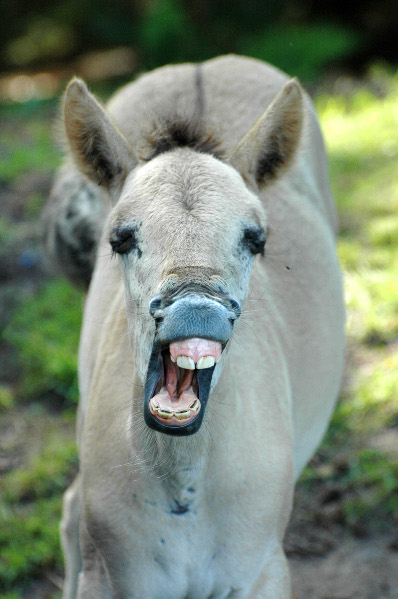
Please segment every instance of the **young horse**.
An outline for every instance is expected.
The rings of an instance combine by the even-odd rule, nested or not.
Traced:
[[[62,169],[54,190],[47,226],[49,249],[73,278],[89,279],[96,259],[85,308],[79,356],[80,401],[78,435],[81,474],[66,494],[62,529],[66,564],[65,598],[172,599],[288,599],[291,595],[288,567],[282,544],[291,509],[294,482],[324,435],[339,390],[344,350],[344,314],[341,277],[335,250],[336,219],[328,179],[323,143],[313,105],[298,83],[272,67],[253,59],[226,56],[197,65],[187,64],[161,68],[120,89],[104,110],[78,79],[68,84],[62,112],[72,162]]]

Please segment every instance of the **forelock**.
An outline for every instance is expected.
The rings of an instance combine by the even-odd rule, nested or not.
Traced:
[[[186,116],[175,115],[173,116],[165,116],[155,121],[149,134],[144,135],[144,141],[139,150],[139,156],[143,161],[148,161],[161,154],[177,148],[187,147],[196,151],[213,155],[214,157],[222,159],[223,155],[220,142],[215,137],[213,131],[208,131],[200,119],[190,118]]]

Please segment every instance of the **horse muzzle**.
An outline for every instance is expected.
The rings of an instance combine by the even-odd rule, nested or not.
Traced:
[[[171,301],[161,297],[154,298],[150,303],[150,312],[156,323],[156,333],[147,371],[144,398],[144,416],[146,424],[153,429],[170,435],[181,436],[190,435],[198,431],[201,425],[210,393],[213,375],[217,364],[232,332],[234,324],[240,313],[239,301],[229,297],[217,299],[196,293],[188,293],[182,296],[176,297]]]

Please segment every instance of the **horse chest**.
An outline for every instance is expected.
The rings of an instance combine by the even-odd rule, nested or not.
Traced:
[[[148,497],[136,498],[136,505],[128,524],[126,520],[112,525],[114,532],[119,531],[118,538],[114,538],[112,545],[121,547],[120,560],[126,564],[122,591],[119,595],[126,599],[211,599],[225,599],[230,596],[241,597],[232,590],[239,588],[240,582],[236,574],[240,566],[239,552],[242,546],[238,544],[235,549],[231,541],[234,536],[233,531],[227,526],[224,518],[209,513],[208,507],[193,499],[189,502],[179,503],[186,494],[180,494],[179,500],[174,499],[164,502]],[[112,580],[113,564],[108,571],[108,576]],[[102,559],[108,553],[105,547]]]

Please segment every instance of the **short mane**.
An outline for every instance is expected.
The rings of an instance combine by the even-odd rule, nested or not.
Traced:
[[[140,150],[140,158],[145,161],[149,161],[159,155],[179,147],[188,147],[196,151],[204,153],[208,153],[218,158],[223,158],[223,153],[220,147],[220,142],[214,136],[213,132],[206,131],[201,119],[194,119],[184,116],[175,115],[173,116],[166,116],[154,123],[151,133],[144,137],[144,143]]]

